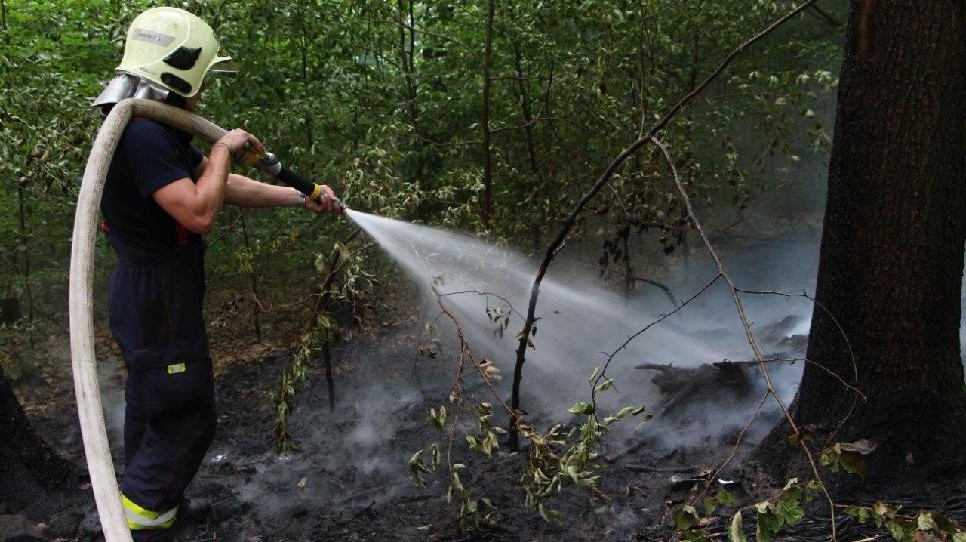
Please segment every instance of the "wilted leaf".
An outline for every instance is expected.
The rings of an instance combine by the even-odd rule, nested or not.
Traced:
[[[747,538],[742,531],[743,524],[741,512],[737,511],[732,518],[729,526],[728,537],[729,542],[747,542]]]
[[[483,359],[480,364],[480,368],[483,373],[484,377],[488,380],[494,381],[498,381],[502,379],[502,375],[499,369],[492,361]]]
[[[867,472],[866,465],[861,454],[850,452],[842,452],[839,457],[839,463],[844,470],[852,474],[856,474],[864,477]]]
[[[843,452],[850,452],[862,455],[868,455],[874,451],[877,447],[876,443],[865,439],[861,439],[852,443],[838,443],[837,445],[839,450]]]
[[[933,531],[937,529],[937,525],[933,518],[931,513],[927,511],[921,511],[917,517],[917,529],[924,531]]]

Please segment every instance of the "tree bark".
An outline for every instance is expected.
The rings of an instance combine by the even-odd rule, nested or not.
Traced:
[[[875,452],[867,457],[868,474],[863,483],[867,489],[919,481],[932,474],[962,475],[966,468],[966,392],[959,339],[966,214],[966,4],[959,0],[934,2],[853,0],[840,83],[814,313],[804,375],[790,412],[797,425],[814,430],[813,448],[866,438],[878,444]],[[788,424],[777,427],[757,451],[766,464],[779,465],[799,452],[786,444]],[[862,392],[865,400],[827,373],[827,369]]]
[[[51,448],[42,438],[37,435],[19,402],[2,367],[0,367],[0,434],[5,436],[0,442],[0,501],[5,501],[16,509],[25,506],[31,498],[36,498],[40,489],[50,489],[71,487],[71,483],[77,480],[83,471]]]

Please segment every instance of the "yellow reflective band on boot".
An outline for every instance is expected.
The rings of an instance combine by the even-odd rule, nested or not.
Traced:
[[[125,496],[121,494],[121,501],[123,506],[129,529],[134,530],[163,529],[167,529],[173,526],[178,512],[178,507],[162,512],[154,512],[146,509],[138,505]]]
[[[173,374],[184,373],[186,370],[186,366],[184,362],[181,363],[173,364],[167,366],[167,374]]]

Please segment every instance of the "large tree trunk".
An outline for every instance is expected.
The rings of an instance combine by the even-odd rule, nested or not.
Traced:
[[[40,499],[48,498],[48,490],[76,491],[82,470],[49,447],[47,443],[35,433],[16,396],[1,366],[0,368],[0,432],[3,436],[0,440],[0,503],[13,508],[5,513],[24,511]]]
[[[814,449],[830,443],[869,439],[879,448],[865,459],[870,470],[864,487],[887,487],[939,471],[962,476],[966,462],[966,398],[958,332],[961,318],[961,286],[966,236],[966,4],[961,0],[923,2],[916,0],[853,0],[839,90],[816,298],[804,376],[791,410],[798,425],[815,430]],[[778,427],[759,449],[759,457],[774,465],[798,452],[787,446],[788,426]],[[865,402],[817,364],[837,375],[865,394]]]

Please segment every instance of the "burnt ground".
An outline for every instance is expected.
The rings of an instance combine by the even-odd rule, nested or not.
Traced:
[[[428,421],[427,410],[444,402],[454,382],[455,348],[435,343],[427,354],[421,323],[414,310],[384,308],[361,328],[345,335],[333,352],[335,409],[331,410],[321,355],[311,360],[307,382],[296,398],[297,407],[290,420],[295,450],[282,456],[275,451],[273,398],[289,358],[283,339],[257,344],[228,325],[213,333],[220,417],[214,444],[188,495],[212,503],[213,515],[203,523],[185,528],[178,540],[245,542],[298,541],[630,541],[673,540],[668,507],[691,500],[710,478],[709,473],[734,452],[734,460],[709,483],[714,490],[723,481],[742,504],[754,503],[774,487],[749,468],[739,469],[751,444],[733,447],[736,431],[668,447],[645,432],[634,433],[617,447],[604,446],[599,494],[592,496],[569,486],[547,504],[560,514],[550,523],[525,506],[520,480],[526,458],[501,451],[489,460],[467,452],[461,437],[453,447],[454,462],[467,463],[460,477],[474,495],[491,499],[495,510],[487,522],[474,526],[460,520],[457,505],[446,503],[446,474],[429,474],[427,487],[420,488],[411,482],[407,460],[414,452],[441,438]],[[82,468],[47,488],[35,485],[23,471],[7,471],[0,511],[0,540],[101,541],[91,489]],[[76,417],[66,337],[52,336],[47,346],[51,360],[38,373],[16,380],[16,391],[38,433],[71,462],[84,466],[83,446]],[[102,394],[112,443],[120,442],[122,370],[108,338],[100,338]],[[942,508],[964,521],[964,488],[938,482],[922,489],[927,507]],[[829,527],[820,510],[779,540],[828,540]],[[846,518],[839,518],[840,540],[857,540],[871,533]],[[707,522],[708,531],[724,537],[732,507]],[[700,386],[691,383],[683,396],[665,398],[674,405],[702,392]],[[672,431],[688,431],[691,420],[666,416]],[[122,452],[113,446],[115,464]],[[746,529],[753,529],[753,521],[746,519]]]

